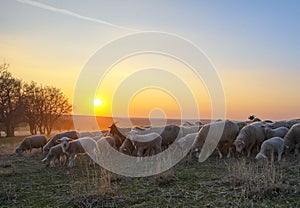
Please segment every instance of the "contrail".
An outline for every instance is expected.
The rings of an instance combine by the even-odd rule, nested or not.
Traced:
[[[57,7],[50,6],[46,4],[30,0],[15,0],[18,2],[36,7],[51,11],[75,17],[79,19],[81,19],[89,21],[106,25],[117,28],[132,31],[139,31],[136,29],[134,29],[121,26],[105,21],[94,18],[89,17],[81,15],[65,9],[55,8]]]

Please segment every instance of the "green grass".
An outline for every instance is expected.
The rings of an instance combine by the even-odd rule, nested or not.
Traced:
[[[170,170],[160,175],[142,178],[133,178],[120,176],[106,172],[100,166],[88,167],[88,158],[80,155],[76,160],[76,166],[71,169],[64,167],[46,168],[41,162],[43,157],[38,150],[19,156],[13,154],[14,148],[22,138],[8,138],[9,142],[0,141],[0,147],[7,150],[0,157],[0,207],[131,207],[252,207],[300,207],[300,158],[286,158],[278,165],[274,166],[261,162],[256,162],[252,160],[235,158],[219,160],[215,155],[203,163],[199,163],[195,160],[185,159]],[[108,182],[103,179],[109,179],[111,184],[107,186]]]

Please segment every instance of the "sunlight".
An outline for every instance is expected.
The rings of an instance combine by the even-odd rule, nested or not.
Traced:
[[[102,105],[102,101],[100,99],[96,98],[95,100],[94,98],[94,106],[96,106],[97,107]]]

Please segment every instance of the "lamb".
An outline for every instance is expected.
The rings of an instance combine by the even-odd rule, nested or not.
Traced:
[[[263,126],[266,124],[262,122],[255,122],[242,128],[235,140],[234,143],[237,152],[241,153],[243,149],[247,151],[247,157],[250,157],[251,153],[252,150],[255,145],[260,145],[266,139],[265,132]]]
[[[84,137],[76,140],[72,140],[66,137],[61,138],[63,139],[57,140],[62,143],[62,146],[63,152],[67,154],[69,158],[68,161],[68,167],[72,168],[75,164],[75,159],[77,156],[78,155],[84,155],[88,154],[90,157],[90,165],[94,164],[93,163],[92,158],[96,159],[97,144],[95,140],[89,137]]]
[[[271,125],[267,125],[263,126],[263,127],[265,131],[266,137],[268,139],[269,139],[273,137],[279,137],[284,138],[284,137],[287,133],[290,130],[286,127],[281,127],[274,129],[270,128],[273,126]]]
[[[222,121],[214,123],[207,124],[202,127],[199,132],[197,136],[193,145],[193,151],[196,152],[196,157],[199,158],[199,152],[201,149],[201,154],[205,157],[207,157],[203,155],[205,155],[211,154],[212,150],[211,148],[209,149],[208,154],[207,154],[207,150],[206,148],[204,152],[202,152],[202,146],[203,148],[205,142],[207,141],[209,147],[217,145],[217,150],[219,154],[219,157],[222,158],[223,156],[222,152],[220,150],[225,148],[227,152],[227,157],[230,157],[230,155],[232,151],[233,142],[237,135],[239,131],[239,128],[234,122],[227,120],[224,121]],[[212,134],[208,134],[210,129]],[[217,135],[222,137],[218,138]],[[211,136],[208,138],[206,137]],[[217,134],[220,133],[219,135]]]
[[[284,142],[285,148],[289,151],[294,151],[294,154],[297,155],[298,155],[300,146],[300,124],[297,124],[293,125],[284,138]]]
[[[139,135],[137,131],[133,130],[131,130],[128,134],[127,138],[131,140],[137,152],[137,156],[140,157],[147,155],[157,154],[161,152],[162,152],[161,146],[162,144],[162,138],[160,135],[160,134],[154,132],[147,134],[143,135]]]
[[[34,135],[32,136],[26,137],[16,149],[16,153],[21,153],[27,150],[31,150],[29,151],[31,152],[33,148],[41,148],[42,152],[43,151],[43,147],[47,142],[47,138],[43,135]]]
[[[54,167],[55,165],[55,160],[58,160],[60,165],[62,163],[62,159],[65,155],[66,158],[64,164],[65,164],[68,159],[68,155],[63,151],[62,144],[58,144],[58,145],[51,147],[47,155],[42,161],[44,163],[46,163],[46,167],[48,167],[50,164],[50,167]]]
[[[257,159],[267,158],[266,154],[268,150],[269,151],[271,156],[271,161],[273,164],[274,160],[274,153],[277,153],[278,155],[277,161],[279,162],[281,160],[283,152],[284,152],[284,139],[283,139],[279,137],[273,137],[263,142],[261,146],[260,152],[256,155],[256,159],[259,160]]]
[[[71,139],[78,139],[78,132],[76,131],[66,131],[68,132],[63,132],[55,135],[48,140],[47,144],[43,147],[43,151],[45,154],[48,153],[48,152],[51,147],[56,145],[57,143],[55,142],[59,139],[64,138],[62,137],[67,137]]]

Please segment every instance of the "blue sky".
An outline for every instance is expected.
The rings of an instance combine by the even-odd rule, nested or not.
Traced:
[[[231,108],[230,112],[237,106],[239,96],[243,97],[244,107],[245,115],[242,115],[242,110],[229,114],[234,118],[243,118],[251,112],[270,118],[284,106],[284,110],[276,118],[293,117],[300,116],[297,110],[300,105],[300,98],[296,95],[299,91],[300,67],[299,57],[300,51],[300,1],[239,1],[235,0],[217,1],[98,1],[68,1],[64,0],[48,1],[34,1],[59,9],[65,9],[62,13],[47,10],[31,5],[32,1],[23,1],[1,0],[0,17],[0,58],[10,63],[12,72],[21,78],[58,86],[71,95],[76,78],[82,67],[90,56],[104,44],[114,39],[133,32],[125,29],[82,19],[66,14],[72,12],[82,16],[96,19],[123,27],[135,29],[139,31],[162,31],[179,35],[193,42],[209,56],[221,76],[228,99],[228,103]],[[55,76],[63,70],[68,73]],[[63,83],[68,78],[70,85]],[[240,95],[248,92],[248,96]],[[263,106],[261,111],[258,106]]]

